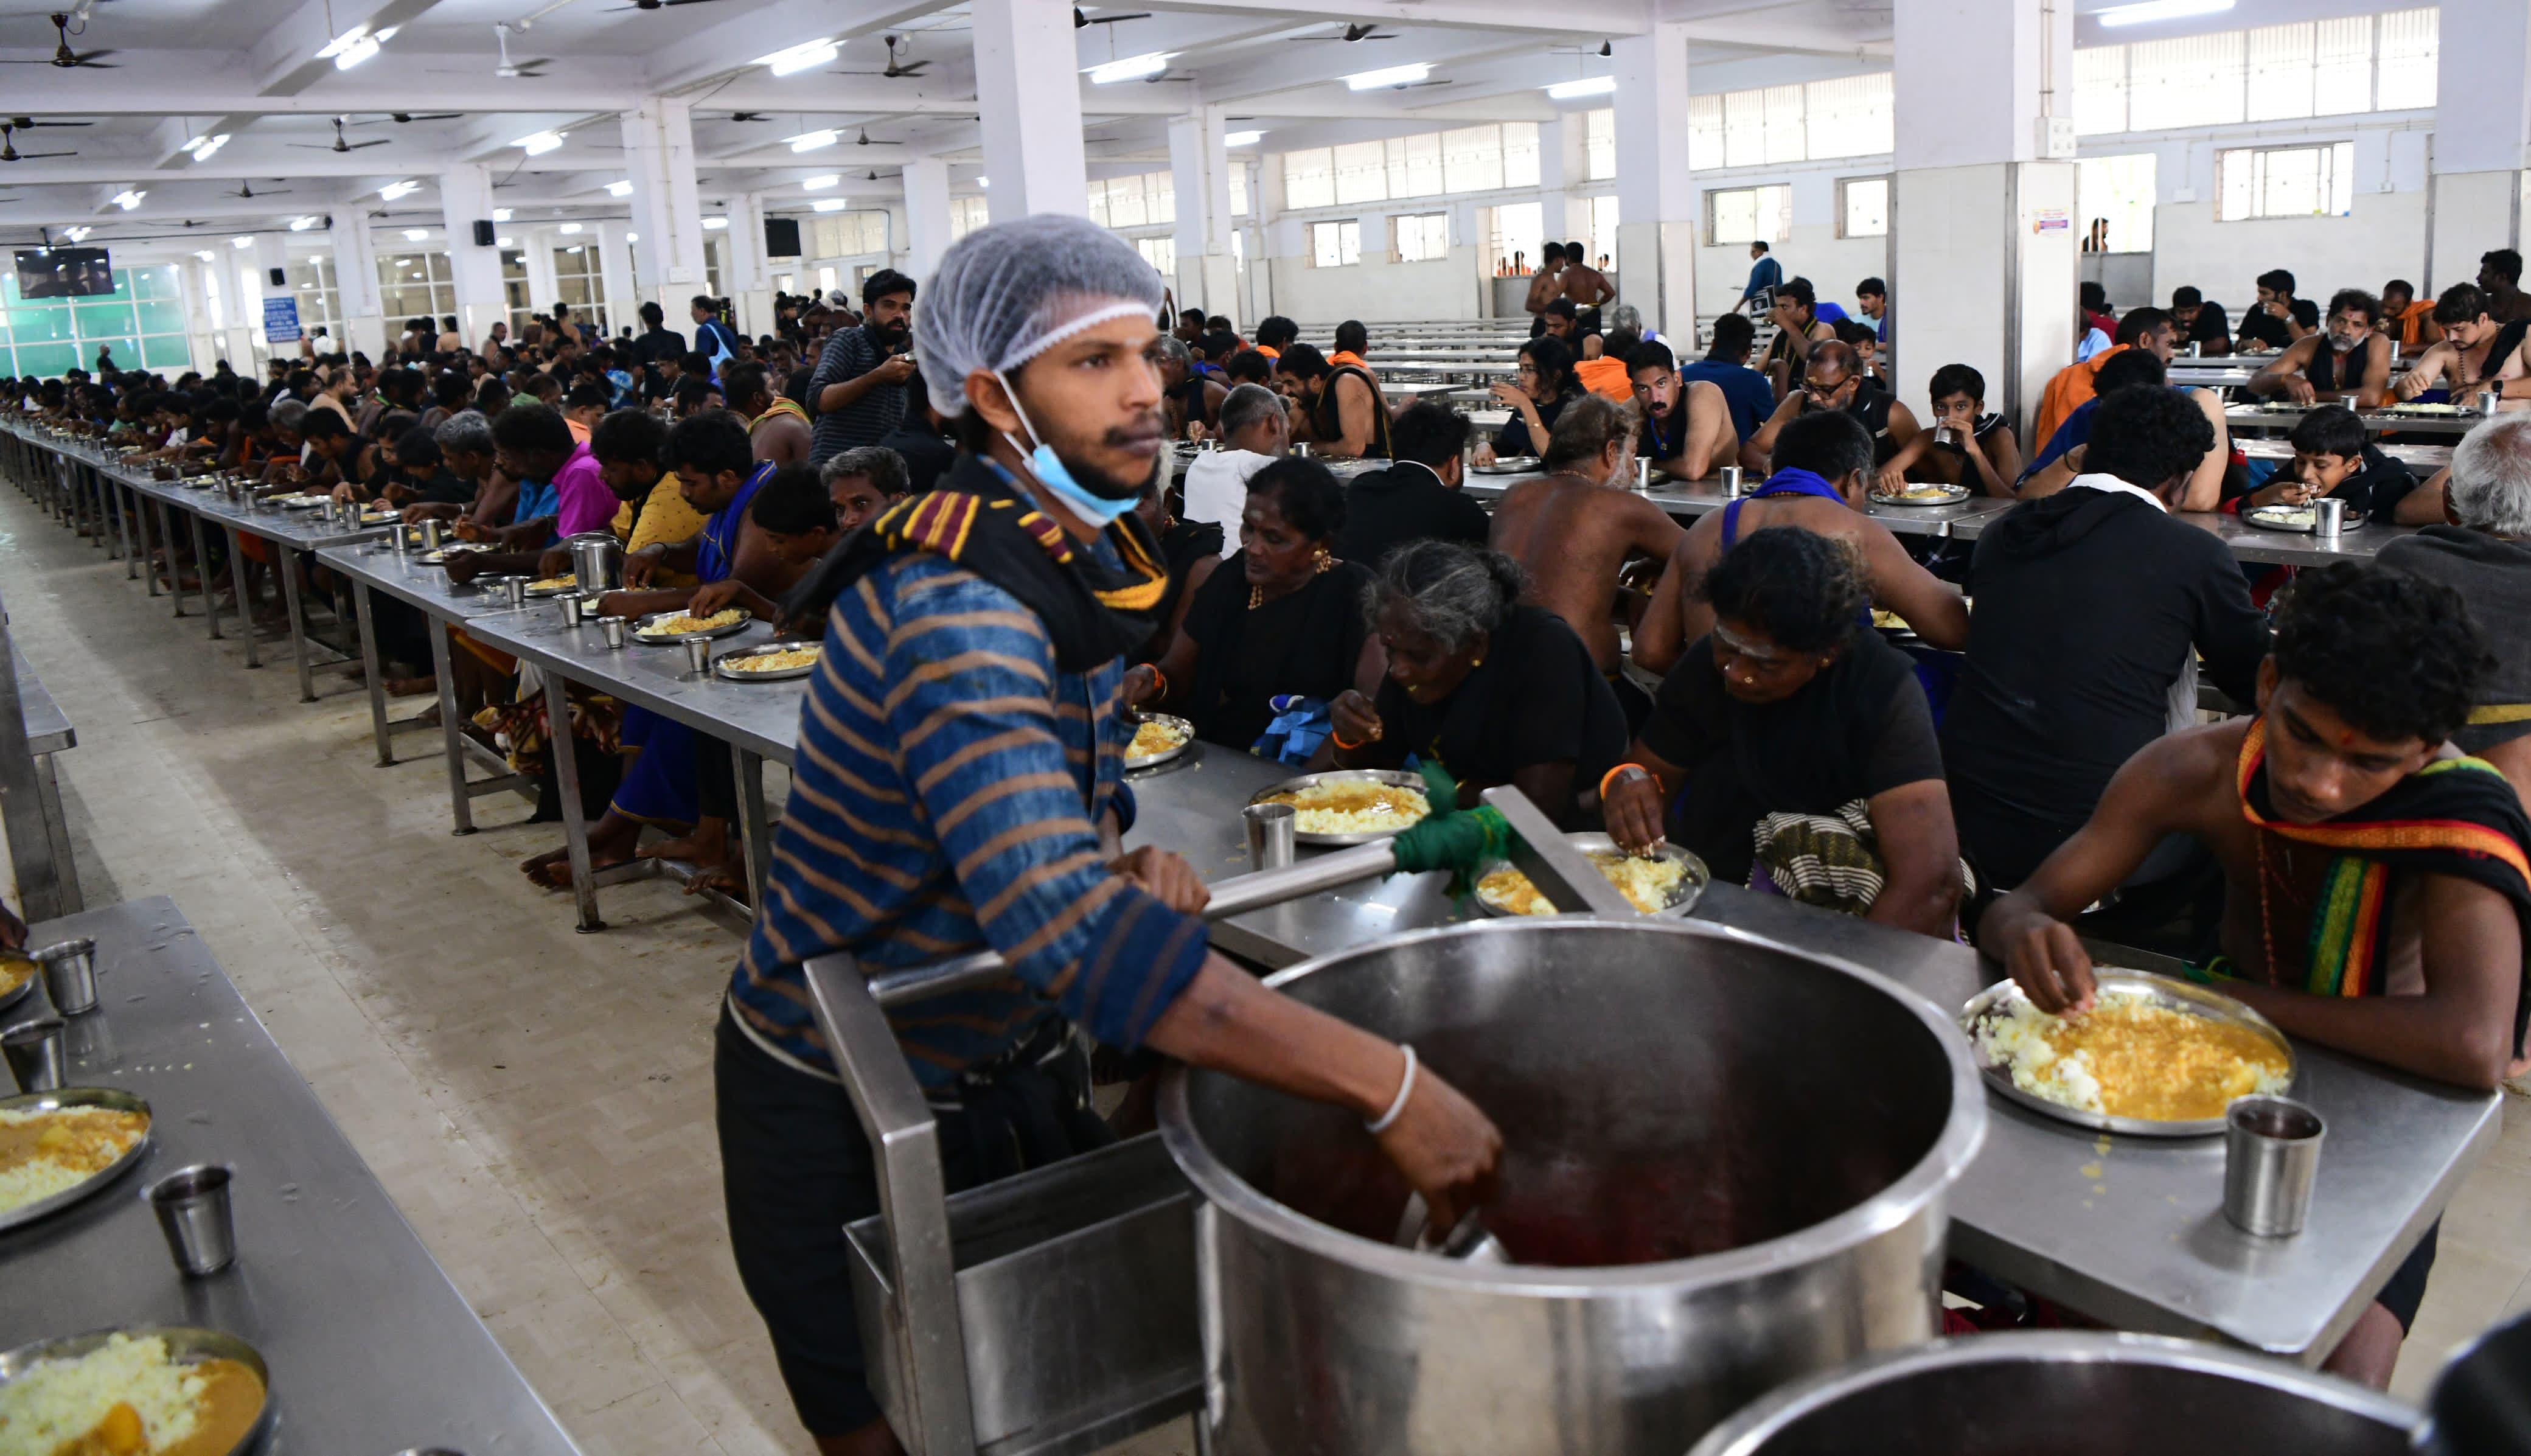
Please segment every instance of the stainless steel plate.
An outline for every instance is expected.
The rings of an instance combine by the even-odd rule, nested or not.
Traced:
[[[0,962],[8,967],[10,975],[15,976],[22,967],[26,975],[14,986],[0,990],[0,1011],[4,1011],[30,993],[41,976],[40,964],[29,959],[12,954]]]
[[[1153,755],[1125,756],[1124,767],[1129,771],[1151,768],[1177,759],[1190,751],[1194,742],[1194,728],[1190,721],[1173,715],[1147,713],[1136,717],[1136,723],[1154,722],[1172,725],[1185,735],[1175,747]]]
[[[271,1377],[269,1368],[259,1351],[243,1339],[223,1332],[194,1327],[135,1325],[41,1340],[0,1353],[0,1387],[24,1377],[38,1361],[76,1359],[105,1346],[115,1333],[132,1338],[157,1337],[163,1341],[171,1358],[186,1365],[213,1358],[232,1360],[252,1370],[264,1389],[264,1399],[253,1425],[229,1449],[228,1456],[236,1456],[255,1448],[272,1423]]]
[[[425,552],[416,558],[420,564],[427,566],[443,566],[450,556],[489,551],[493,547],[484,543],[458,542],[446,545],[439,549]]]
[[[527,596],[534,598],[547,598],[575,592],[579,589],[576,578],[558,579],[560,585],[541,585],[533,582],[524,588]]]
[[[2315,523],[2284,514],[2309,509],[2273,505],[2246,509],[2239,514],[2244,523],[2260,529],[2289,533],[2313,534]],[[2364,516],[2350,512],[2341,517],[2341,530],[2351,530],[2361,527],[2365,520]]]
[[[1686,871],[1669,904],[1652,914],[1657,918],[1683,919],[1694,909],[1711,880],[1710,870],[1698,857],[1678,845],[1663,843],[1652,857],[1684,866]],[[1608,834],[1597,832],[1573,832],[1566,836],[1571,847],[1584,854],[1618,853],[1617,845]],[[1489,916],[1518,918],[1515,913],[1491,903],[1480,893],[1473,897],[1480,909]],[[1479,878],[1509,866],[1499,860],[1482,868]]]
[[[1321,784],[1344,781],[1370,781],[1424,790],[1426,785],[1420,774],[1399,770],[1378,769],[1338,769],[1303,775],[1268,786],[1251,797],[1250,805],[1266,802],[1273,795],[1294,792]],[[1320,833],[1296,832],[1295,841],[1299,844],[1329,847],[1343,847],[1369,843],[1395,836],[1397,829],[1344,833]]]
[[[636,620],[632,634],[636,640],[652,644],[672,644],[693,637],[715,639],[732,635],[745,630],[754,619],[744,608],[733,608],[740,613],[738,620],[725,626],[702,632],[660,634],[655,630],[657,625],[689,614],[682,609],[648,614]]]
[[[1489,476],[1504,476],[1534,474],[1539,471],[1541,463],[1539,457],[1498,457],[1492,465],[1477,465],[1469,467],[1474,474]]]
[[[796,640],[778,640],[721,653],[714,659],[713,672],[716,677],[735,682],[766,682],[799,679],[813,674],[818,666],[816,660],[803,666],[756,671],[739,670],[733,665],[735,661],[804,647],[817,647],[818,643]]]
[[[297,511],[321,509],[331,497],[325,496],[309,496],[302,494],[280,497],[275,501],[286,510]]]
[[[1962,1007],[1958,1023],[1971,1036],[1972,1053],[1990,1087],[2004,1098],[2059,1121],[2087,1128],[2140,1137],[2184,1138],[2217,1135],[2224,1128],[2224,1118],[2161,1121],[2094,1113],[2037,1096],[2016,1086],[2007,1067],[1991,1063],[1974,1036],[1981,1022],[2002,1014],[2006,1003],[2020,991],[2008,979],[1981,990]],[[2098,986],[2129,985],[2146,991],[2157,1006],[2249,1029],[2276,1046],[2286,1056],[2288,1080],[2299,1081],[2299,1065],[2289,1041],[2271,1022],[2247,1006],[2209,987],[2134,970],[2098,966],[2094,973]]]
[[[1940,485],[1937,482],[1922,482],[1913,488],[1929,492],[1915,496],[1874,491],[1868,497],[1873,504],[1900,507],[1940,507],[1958,504],[1969,499],[1973,492],[1961,485]]]
[[[401,521],[401,512],[390,510],[383,512],[364,511],[359,518],[359,525],[366,527],[378,527],[395,525]]]
[[[128,1092],[107,1088],[65,1088],[56,1091],[0,1097],[0,1110],[19,1112],[51,1110],[66,1107],[93,1106],[140,1113],[152,1120],[141,1139],[114,1162],[71,1189],[12,1209],[0,1210],[0,1233],[32,1223],[96,1194],[127,1171],[147,1152],[154,1135],[154,1117],[146,1100]],[[0,1383],[6,1380],[5,1367],[0,1367]]]

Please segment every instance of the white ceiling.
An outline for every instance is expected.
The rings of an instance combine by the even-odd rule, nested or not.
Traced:
[[[693,0],[644,12],[627,0],[97,0],[70,43],[77,52],[111,50],[106,69],[44,66],[57,37],[42,14],[0,13],[0,116],[86,124],[17,133],[20,153],[75,152],[0,164],[0,247],[36,241],[38,229],[88,224],[93,244],[242,234],[361,205],[398,228],[442,222],[432,172],[453,162],[487,162],[518,221],[625,215],[604,185],[624,176],[617,114],[640,96],[677,95],[693,103],[699,175],[706,202],[765,191],[778,208],[806,208],[801,179],[835,171],[848,181],[820,196],[898,196],[897,167],[916,154],[977,160],[975,74],[965,5],[933,0]],[[1267,133],[1266,149],[1483,121],[1547,118],[1546,83],[1605,72],[1601,43],[1647,28],[1653,15],[1691,22],[1699,90],[1885,67],[1890,12],[1873,0],[1156,0],[1084,7],[1093,24],[1075,30],[1077,68],[1159,50],[1172,58],[1156,82],[1082,86],[1094,176],[1164,166],[1167,119],[1209,103]],[[756,61],[787,46],[840,38],[841,59],[816,71],[777,80]],[[331,38],[359,26],[396,28],[379,53],[348,72],[315,55]],[[1358,93],[1340,84],[1352,72],[1424,61],[1443,84]],[[821,127],[843,130],[842,144],[794,155],[784,139]],[[545,129],[568,134],[564,148],[529,159],[511,141]],[[513,62],[544,61],[536,79],[496,76],[502,25]],[[184,143],[222,132],[231,140],[205,162],[193,160]],[[921,76],[886,79],[888,34]],[[393,204],[379,201],[377,188],[408,177],[424,185]],[[1348,23],[1376,22],[1378,38],[1341,39]],[[127,187],[147,193],[129,213],[108,200]],[[351,143],[385,142],[333,151],[335,117]],[[388,113],[457,115],[394,123]],[[973,185],[971,164],[952,173],[961,191]]]

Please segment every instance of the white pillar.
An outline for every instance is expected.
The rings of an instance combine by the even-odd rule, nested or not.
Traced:
[[[907,226],[903,247],[905,260],[901,268],[921,284],[929,281],[950,242],[950,187],[947,160],[937,156],[914,156],[905,161],[902,171]]]
[[[1224,145],[1226,108],[1209,104],[1189,115],[1173,118],[1167,126],[1175,207],[1176,277],[1171,281],[1181,307],[1201,307],[1209,312],[1237,310],[1236,272],[1230,250],[1231,210],[1228,169],[1232,164]]]
[[[1976,367],[1987,380],[1987,403],[2025,428],[2051,375],[2072,362],[2078,266],[2073,163],[2041,159],[2043,93],[2053,91],[2059,116],[2071,118],[2071,23],[2064,11],[2044,9],[2041,0],[1941,0],[1894,12],[1895,167],[1889,255],[1894,380],[1902,397],[1926,419],[1931,371],[1954,361]],[[1921,289],[1921,304],[1909,304],[1910,288]]]
[[[318,345],[318,352],[366,352],[373,361],[382,355],[387,334],[380,298],[376,257],[364,207],[354,203],[337,212],[329,232],[334,252],[339,336],[334,351]]]
[[[628,172],[633,183],[632,215],[645,261],[638,287],[643,298],[658,301],[670,317],[684,317],[690,298],[704,290],[705,276],[690,104],[681,98],[652,98],[620,118]]]
[[[2525,193],[2531,190],[2531,174],[2526,174],[2526,131],[2531,129],[2531,12],[2518,0],[2446,0],[2439,20],[2438,115],[2433,137],[2430,222],[2431,253],[2426,284],[2428,294],[2476,278],[2480,252],[2522,246]]]
[[[650,265],[643,271],[646,277],[657,277],[658,268],[649,233],[622,222],[602,221],[595,224],[593,244],[597,251],[601,291],[606,301],[602,312],[606,335],[612,335],[622,324],[633,323],[639,334],[639,306],[643,299],[636,276],[635,261],[627,233],[638,233],[644,259]]]
[[[1066,0],[977,0],[972,9],[974,54],[985,176],[991,180],[992,214],[1005,220],[1041,211],[1088,215],[1086,163],[1072,10]]]
[[[525,265],[528,276],[531,311],[548,313],[560,296],[553,252],[559,245],[558,235],[550,228],[523,230]]]
[[[1621,299],[1642,310],[1647,326],[1661,333],[1682,358],[1698,356],[1694,268],[1697,197],[1688,161],[1689,58],[1686,25],[1658,21],[1647,34],[1617,40],[1613,45],[1615,168],[1618,203],[1616,269],[1620,277]],[[1563,130],[1582,130],[1582,117],[1568,112]],[[1567,234],[1568,240],[1589,238],[1587,227]]]
[[[492,221],[494,204],[489,168],[478,163],[451,167],[438,178],[460,337],[471,345],[482,340],[493,323],[507,319],[507,306],[498,244],[476,244],[475,223]]]
[[[726,209],[727,228],[716,233],[723,251],[722,287],[736,302],[739,330],[753,337],[774,331],[770,274],[764,252],[763,201],[760,194],[747,194],[736,197]]]

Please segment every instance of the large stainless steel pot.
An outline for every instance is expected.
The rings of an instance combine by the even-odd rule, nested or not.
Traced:
[[[1165,1144],[1203,1197],[1197,1249],[1208,1366],[1207,1423],[1228,1456],[1350,1453],[1675,1455],[1715,1423],[1773,1386],[1862,1355],[1922,1342],[1935,1332],[1948,1191],[1983,1141],[1987,1101],[1963,1039],[1937,1007],[1869,970],[1698,923],[1538,921],[1426,930],[1293,968],[1268,983],[1340,1018],[1404,1041],[1485,1109],[1504,1132],[1503,1195],[1485,1213],[1515,1264],[1460,1264],[1392,1246],[1408,1191],[1355,1119],[1217,1074],[1174,1070],[1161,1091]]]
[[[1969,1336],[1865,1361],[1777,1391],[1711,1432],[1690,1456],[2240,1456],[2253,1451],[2296,1456],[2406,1456],[2417,1412],[2382,1394],[2261,1356],[2192,1342],[2132,1334],[2051,1331]]]
[[[616,588],[621,582],[622,544],[609,532],[583,532],[564,539],[572,562],[576,588],[585,594],[600,594]]]

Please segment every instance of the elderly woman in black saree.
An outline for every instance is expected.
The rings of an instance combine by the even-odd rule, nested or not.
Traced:
[[[1624,713],[1586,646],[1559,615],[1519,600],[1527,582],[1520,566],[1509,557],[1452,542],[1426,540],[1399,546],[1382,560],[1365,609],[1387,668],[1375,693],[1346,692],[1333,702],[1332,762],[1346,768],[1404,766],[1409,756],[1437,762],[1459,785],[1462,806],[1487,787],[1512,784],[1566,828],[1589,828],[1596,819],[1599,780],[1623,755],[1626,735]]]

